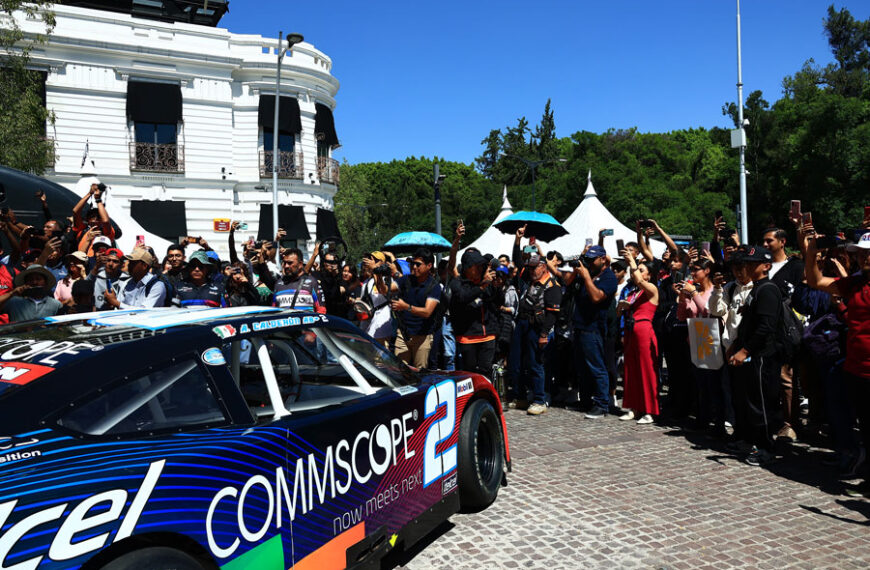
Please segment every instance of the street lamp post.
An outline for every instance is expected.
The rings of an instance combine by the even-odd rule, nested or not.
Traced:
[[[536,212],[536,169],[541,165],[553,162],[567,162],[567,160],[563,158],[549,159],[534,161],[515,155],[503,153],[499,153],[500,156],[517,159],[523,162],[531,171],[533,188],[532,191],[532,210]]]
[[[739,175],[740,197],[740,217],[741,243],[748,243],[748,225],[747,196],[745,158],[746,140],[744,119],[742,69],[741,23],[740,10],[740,0],[737,0],[737,55],[738,77],[737,87],[738,95],[738,109],[739,151]]]
[[[280,155],[279,154],[279,120],[280,98],[280,88],[281,68],[283,59],[288,50],[292,49],[293,45],[301,42],[305,39],[301,34],[295,33],[288,34],[286,39],[287,43],[287,47],[282,47],[283,31],[279,31],[278,47],[279,46],[276,75],[275,103],[273,129],[273,153],[272,157],[273,165],[273,170],[272,174],[273,182],[272,186],[273,210],[272,214],[273,228],[273,233],[277,235],[278,225],[278,168]]]

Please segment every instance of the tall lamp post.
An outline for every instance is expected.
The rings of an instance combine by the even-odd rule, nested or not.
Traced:
[[[280,155],[279,154],[279,121],[281,68],[283,59],[288,50],[292,49],[295,44],[301,43],[304,39],[302,34],[294,33],[288,34],[286,39],[287,43],[287,47],[282,47],[283,31],[279,31],[279,38],[278,43],[279,49],[277,62],[274,119],[273,128],[273,153],[272,157],[273,165],[273,170],[272,174],[273,182],[272,186],[273,210],[272,214],[273,228],[273,233],[277,234],[278,227],[278,168]]]
[[[738,128],[732,131],[732,147],[739,146],[739,175],[740,197],[740,217],[741,243],[748,243],[748,221],[746,176],[745,159],[746,139],[745,126],[749,123],[744,118],[742,67],[741,27],[740,0],[737,0],[737,14],[736,18],[737,26],[737,63],[738,79],[737,83],[738,101]]]
[[[541,165],[553,162],[567,162],[567,160],[563,158],[549,159],[534,161],[515,155],[503,153],[499,153],[500,156],[517,159],[523,162],[531,171],[533,188],[532,191],[532,210],[536,212],[536,169]]]

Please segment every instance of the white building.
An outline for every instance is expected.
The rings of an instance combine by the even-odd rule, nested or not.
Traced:
[[[215,231],[222,219],[240,220],[249,224],[238,240],[258,234],[262,203],[271,205],[272,134],[278,41],[260,36],[235,34],[215,26],[227,8],[227,1],[75,0],[54,7],[57,24],[47,44],[32,51],[32,67],[46,71],[46,106],[57,118],[46,134],[56,141],[57,161],[47,177],[71,189],[91,169],[110,189],[106,202],[111,213],[122,221],[126,236],[120,245],[129,247],[141,228],[124,226],[123,220],[133,217],[145,230],[146,242],[155,235],[174,242],[180,234],[203,236],[219,252],[226,253],[226,233]],[[339,168],[331,153],[338,145],[332,115],[339,83],[331,74],[332,60],[305,41],[286,54],[281,71],[279,203],[293,206],[279,221],[304,250],[313,247],[318,209],[330,210],[339,179]],[[43,25],[17,13],[19,24],[28,33],[41,33]],[[93,166],[82,166],[86,143]],[[267,234],[271,234],[271,213],[267,217]]]

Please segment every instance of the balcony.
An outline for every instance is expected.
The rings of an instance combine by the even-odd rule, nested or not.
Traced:
[[[302,179],[303,175],[303,156],[302,152],[290,151],[279,151],[279,161],[277,167],[278,177],[288,179]],[[260,151],[260,173],[261,177],[268,177],[272,176],[273,170],[273,150]]]
[[[326,157],[318,157],[317,161],[318,177],[322,183],[327,183],[337,185],[339,184],[340,174],[340,169],[338,161],[334,159]]]
[[[159,144],[135,142],[130,142],[130,171],[138,171],[168,173],[184,173],[184,157],[183,146],[178,144]]]

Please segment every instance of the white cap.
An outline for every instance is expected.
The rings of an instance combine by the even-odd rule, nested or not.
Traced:
[[[870,249],[870,231],[864,233],[856,244],[849,245],[846,250],[850,252],[855,252],[859,250],[863,250]]]

